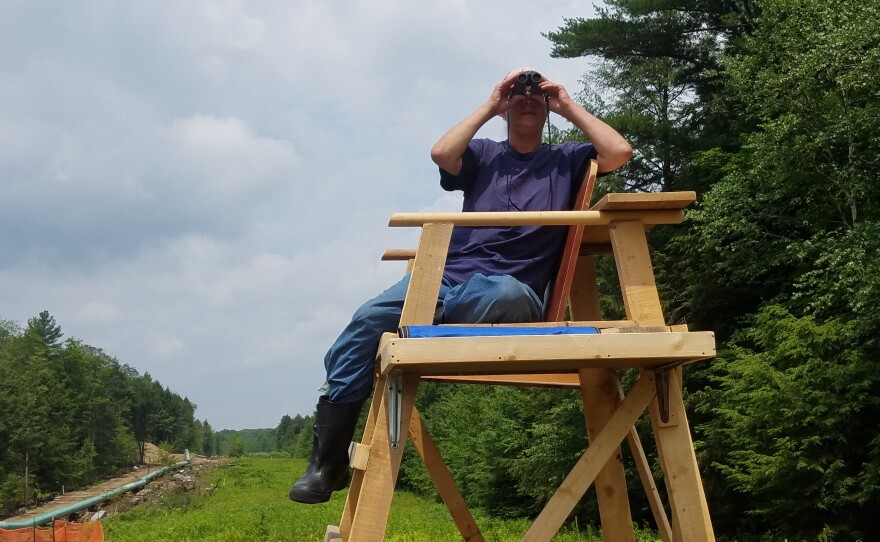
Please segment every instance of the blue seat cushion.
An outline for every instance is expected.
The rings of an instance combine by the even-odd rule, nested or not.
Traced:
[[[403,326],[399,328],[399,334],[401,338],[430,338],[453,337],[498,336],[524,336],[547,335],[572,335],[595,334],[600,333],[596,327],[582,326],[527,327],[491,326],[444,326],[427,325],[423,326]]]

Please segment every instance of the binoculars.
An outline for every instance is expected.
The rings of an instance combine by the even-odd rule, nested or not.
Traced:
[[[518,75],[512,90],[511,95],[527,95],[536,94],[541,91],[538,83],[542,82],[542,77],[540,73],[533,71],[524,71]]]

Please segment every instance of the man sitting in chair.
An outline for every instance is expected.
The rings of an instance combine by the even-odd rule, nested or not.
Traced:
[[[447,191],[460,190],[464,193],[463,211],[538,211],[571,209],[590,159],[597,159],[599,172],[612,172],[632,156],[631,146],[613,129],[572,100],[564,87],[527,68],[512,71],[495,87],[487,102],[441,137],[430,152],[433,160],[440,168],[440,186]],[[454,228],[436,308],[436,321],[446,323],[509,323],[541,321],[543,312],[542,298],[554,274],[565,239],[566,227],[521,227]],[[317,405],[312,456],[305,474],[290,488],[290,500],[311,504],[329,501],[332,492],[345,487],[348,462],[348,449],[362,405],[372,392],[375,356],[382,333],[397,330],[410,275],[361,306],[325,356],[329,394],[321,397]],[[542,130],[551,110],[581,129],[591,143],[542,144]],[[500,142],[474,138],[479,129],[497,114],[507,120],[508,140]]]

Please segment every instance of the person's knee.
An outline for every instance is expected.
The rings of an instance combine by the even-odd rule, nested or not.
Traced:
[[[509,307],[514,308],[519,306],[525,301],[531,302],[533,295],[528,286],[508,275],[488,277],[492,284],[490,296],[496,304],[502,307]]]
[[[492,304],[496,318],[500,322],[521,322],[539,320],[541,315],[539,303],[532,292],[523,284],[516,282],[514,283],[505,283],[503,287],[498,290]]]
[[[513,277],[505,275],[488,276],[476,275],[467,282],[464,290],[458,292],[455,298],[447,308],[447,320],[451,322],[482,322],[507,323],[531,321],[540,319],[541,313],[540,302],[530,288]]]

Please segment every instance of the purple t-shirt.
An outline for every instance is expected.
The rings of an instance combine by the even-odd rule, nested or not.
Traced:
[[[507,141],[497,142],[486,139],[473,139],[462,157],[462,170],[457,177],[440,168],[442,188],[448,191],[460,190],[464,192],[463,211],[534,211],[571,209],[589,160],[597,156],[592,144],[573,142],[542,146],[536,151],[524,154],[512,148]],[[508,274],[529,285],[540,298],[544,296],[547,285],[553,279],[567,231],[566,227],[521,226],[517,227],[456,227],[453,232],[444,275],[456,283],[463,282],[476,273],[487,275]]]

